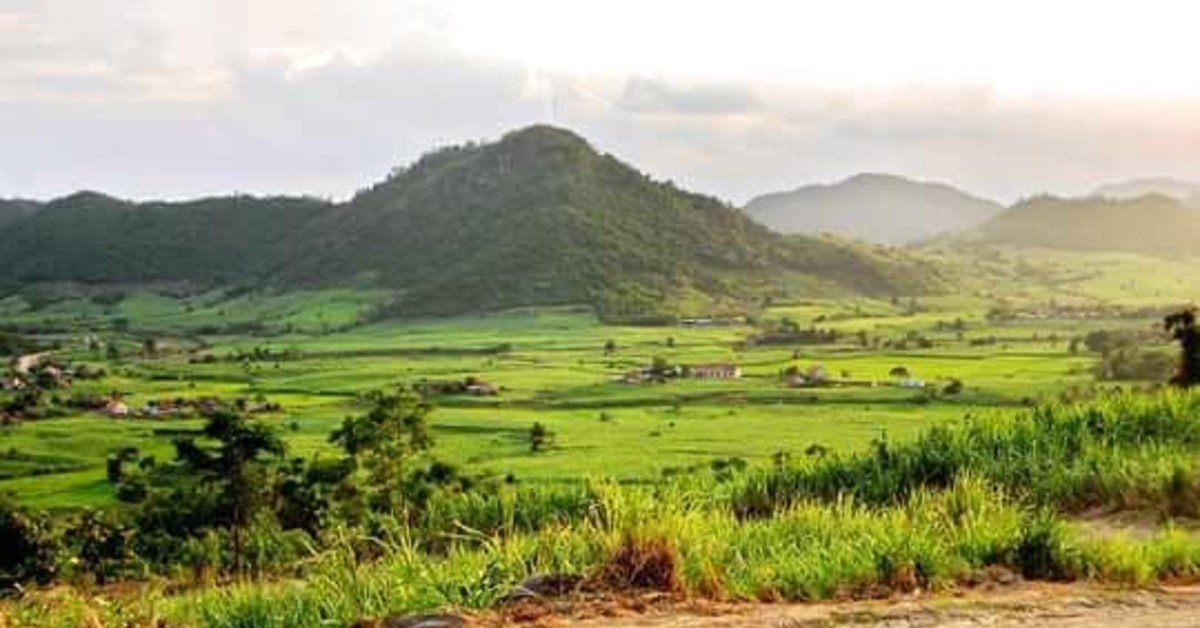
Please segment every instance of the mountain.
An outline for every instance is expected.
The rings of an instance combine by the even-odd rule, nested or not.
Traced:
[[[451,147],[432,152],[342,204],[302,198],[234,196],[181,203],[132,203],[90,192],[60,199],[12,225],[11,235],[0,242],[0,282],[16,285],[42,281],[126,282],[185,281],[207,286],[237,284],[287,290],[347,283],[377,285],[395,290],[389,313],[406,316],[447,315],[520,306],[585,303],[612,317],[671,314],[760,299],[802,286],[870,294],[921,293],[942,283],[937,269],[904,253],[806,237],[784,237],[765,228],[724,202],[655,181],[562,128],[536,126],[510,133],[496,142]]]
[[[7,225],[25,217],[40,209],[41,204],[35,201],[19,199],[6,199],[0,198],[0,227]]]
[[[812,239],[793,241],[779,237],[724,202],[655,181],[613,157],[597,152],[583,139],[566,130],[539,125],[509,134],[496,143],[449,148],[429,155],[352,200],[348,205],[312,224],[305,237],[314,253],[289,264],[289,276],[304,281],[371,274],[384,284],[402,288],[393,305],[403,312],[439,315],[459,310],[465,294],[482,310],[532,303],[598,303],[608,311],[631,313],[694,296],[735,300],[773,289],[793,275],[815,276],[857,291],[887,291],[903,287],[874,261],[841,245]]]
[[[45,204],[37,211],[8,225],[0,245],[0,280],[12,285],[47,281],[108,282],[185,281],[208,284],[232,282],[268,274],[292,255],[291,235],[304,224],[333,207],[327,203],[305,198],[232,196],[177,203],[158,202],[134,203],[95,192],[80,192]]]
[[[1169,257],[1200,255],[1200,210],[1184,206],[1179,200],[1163,195],[1148,195],[1124,200],[1095,197],[1072,199],[1044,196],[1035,197],[1012,206],[964,238],[968,242],[980,241],[1001,244],[1092,251],[1119,251]]]
[[[907,244],[951,232],[961,231],[982,223],[1003,209],[1000,204],[965,193],[945,184],[919,182],[888,174],[859,174],[835,184],[805,186],[792,191],[764,195],[749,201],[746,211],[754,218],[782,233],[832,233],[879,243]]]
[[[1157,194],[1170,197],[1183,202],[1192,207],[1200,207],[1200,183],[1170,178],[1145,178],[1104,185],[1096,189],[1091,195],[1097,197],[1124,200]]]

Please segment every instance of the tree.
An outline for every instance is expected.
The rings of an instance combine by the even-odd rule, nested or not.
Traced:
[[[367,414],[357,417],[347,417],[341,427],[331,435],[330,441],[342,447],[349,457],[354,468],[362,467],[367,470],[373,508],[387,512],[397,512],[406,502],[406,476],[410,462],[416,456],[433,445],[425,419],[431,408],[417,393],[399,392],[395,394],[375,393],[370,396],[373,406]]]
[[[118,511],[100,511],[84,510],[71,524],[65,532],[65,537],[72,547],[77,569],[92,576],[97,584],[104,585],[113,577],[121,577],[123,570],[135,558],[134,541],[136,531]]]
[[[302,529],[315,539],[328,526],[338,504],[354,494],[353,464],[350,458],[334,459],[318,459],[307,462],[301,459],[293,459],[281,469],[277,478],[276,493],[278,497],[277,517],[283,529]]]
[[[222,411],[214,414],[208,421],[203,431],[205,437],[216,443],[215,447],[198,444],[194,439],[183,439],[176,442],[177,465],[184,473],[200,480],[201,484],[214,491],[216,524],[228,527],[233,535],[234,566],[240,570],[242,565],[242,532],[258,511],[267,505],[269,495],[268,464],[264,456],[282,457],[286,450],[283,443],[266,425],[250,422],[242,415]]]
[[[617,346],[615,340],[610,339],[605,342],[604,351],[605,355],[610,355],[616,352]]]
[[[532,452],[537,453],[546,449],[554,440],[554,433],[547,428],[540,422],[535,422],[530,429],[530,442]]]
[[[1180,355],[1175,374],[1170,380],[1173,385],[1186,388],[1200,384],[1200,334],[1196,327],[1196,308],[1188,308],[1165,317],[1164,327],[1180,345]]]
[[[889,375],[894,378],[910,378],[910,371],[904,366],[896,366],[889,371]]]
[[[679,373],[679,369],[662,356],[655,356],[652,361],[649,371],[650,377],[657,382],[664,382],[668,379],[674,377]]]
[[[60,548],[60,540],[54,533],[51,519],[45,513],[29,512],[17,506],[4,496],[0,495],[0,590],[25,582],[46,583],[54,577],[58,568],[58,555]]]
[[[110,483],[116,485],[120,484],[124,478],[125,472],[124,468],[126,463],[136,460],[139,454],[138,449],[134,447],[126,446],[121,449],[117,452],[109,455],[107,459],[106,470],[107,478]]]

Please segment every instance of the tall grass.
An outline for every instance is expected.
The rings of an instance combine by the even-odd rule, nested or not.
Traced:
[[[972,578],[983,568],[1000,564],[1030,578],[1063,579],[1094,578],[1139,585],[1163,578],[1193,578],[1200,573],[1200,542],[1172,528],[1146,542],[1121,537],[1098,540],[1076,534],[1053,512],[1027,507],[977,476],[965,474],[944,490],[916,489],[904,502],[881,508],[844,498],[834,502],[800,501],[767,518],[744,520],[724,508],[685,507],[622,490],[609,496],[615,517],[553,527],[458,547],[435,559],[411,546],[395,546],[378,564],[357,564],[350,553],[334,552],[302,583],[241,586],[210,590],[174,600],[169,616],[183,623],[217,627],[341,625],[358,616],[489,607],[530,574],[575,573],[598,585],[642,585],[706,597],[759,600],[809,600],[886,595],[897,591],[938,590]]]
[[[1129,505],[1146,500],[1159,500],[1170,477],[1191,466],[1195,448],[1200,442],[1200,394],[1172,392],[1150,397],[1122,393],[1088,405],[1048,405],[1019,415],[993,414],[967,418],[959,425],[934,427],[913,442],[898,446],[880,440],[870,453],[802,461],[789,468],[760,471],[744,477],[730,495],[732,509],[745,517],[766,516],[799,500],[853,496],[858,502],[879,505],[899,503],[919,489],[947,487],[968,471],[1038,504],[1070,509],[1108,504]]]
[[[866,453],[806,460],[791,467],[752,471],[725,482],[710,476],[681,477],[655,486],[624,486],[602,480],[576,486],[509,488],[494,494],[440,495],[414,525],[373,541],[379,548],[376,561],[360,562],[362,539],[349,532],[333,537],[299,581],[249,583],[100,606],[84,601],[56,613],[31,601],[14,607],[28,623],[52,625],[70,613],[95,613],[125,626],[132,617],[162,616],[171,625],[228,627],[344,625],[355,618],[451,609],[488,609],[531,574],[567,574],[582,577],[587,587],[651,587],[687,595],[734,599],[801,600],[884,595],[895,591],[934,590],[974,579],[983,568],[1000,565],[1030,578],[1056,580],[1093,579],[1140,585],[1160,580],[1200,579],[1200,539],[1170,527],[1148,539],[1083,536],[1063,520],[1062,511],[1098,504],[1162,507],[1166,514],[1195,513],[1199,492],[1191,468],[1200,436],[1200,396],[1171,392],[1152,397],[1115,396],[1087,406],[1048,406],[1016,416],[991,415],[969,418],[957,427],[932,429],[914,443],[896,447],[883,441]]]

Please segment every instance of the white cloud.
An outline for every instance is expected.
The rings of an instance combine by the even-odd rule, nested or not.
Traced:
[[[1190,30],[1200,14],[1190,3],[1146,0],[1135,7],[1115,2],[966,3],[950,1],[786,3],[747,0],[737,3],[617,0],[603,3],[356,0],[333,8],[325,0],[124,0],[118,3],[65,0],[4,0],[0,15],[0,195],[50,196],[86,186],[134,196],[180,196],[231,191],[280,191],[345,196],[395,165],[442,143],[498,136],[512,127],[548,119],[575,128],[600,146],[662,177],[739,201],[760,192],[871,170],[946,180],[1005,199],[1040,190],[1079,192],[1107,179],[1149,174],[1200,177],[1199,84],[1193,73]]]

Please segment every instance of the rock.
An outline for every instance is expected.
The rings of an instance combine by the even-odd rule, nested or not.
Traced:
[[[535,598],[558,597],[577,591],[585,580],[581,576],[566,574],[546,574],[532,576],[523,581],[507,594],[498,600],[498,605],[510,605]]]
[[[550,597],[565,595],[578,589],[584,580],[581,576],[568,574],[548,574],[531,576],[517,586],[522,589],[527,590],[539,596]]]
[[[382,618],[362,618],[350,624],[349,628],[464,628],[468,625],[465,619],[458,616],[441,614],[437,615],[393,616]]]

